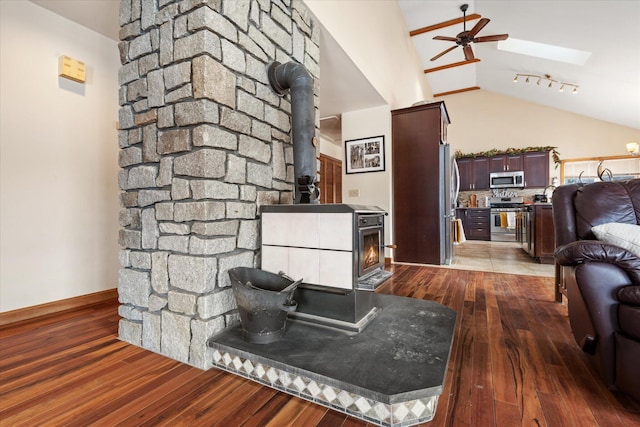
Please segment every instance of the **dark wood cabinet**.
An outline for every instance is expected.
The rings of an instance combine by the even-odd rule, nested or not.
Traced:
[[[490,180],[489,179],[489,158],[485,157],[479,157],[474,159],[474,174],[474,190],[484,190],[489,189]]]
[[[457,159],[458,168],[460,173],[460,191],[469,191],[486,190],[490,189],[489,174],[492,172],[515,171],[524,171],[525,181],[525,188],[545,188],[549,183],[549,152],[530,152],[521,154],[506,154],[489,157],[466,157]]]
[[[543,188],[549,185],[549,152],[531,152],[522,154],[525,183],[525,188]]]
[[[533,210],[533,226],[534,252],[533,256],[542,263],[553,264],[554,260],[555,240],[552,205],[534,205]]]
[[[473,177],[473,158],[460,158],[456,160],[459,173],[460,191],[467,191],[472,190],[474,180]]]
[[[483,190],[489,189],[489,172],[490,166],[489,162],[490,158],[484,157],[478,157],[476,158],[461,158],[457,159],[457,163],[460,175],[460,191]]]
[[[323,154],[320,154],[319,158],[320,164],[320,181],[319,185],[320,191],[320,203],[324,204],[337,203],[342,203],[342,162],[339,160]]]
[[[489,241],[491,240],[490,229],[490,208],[458,208],[456,211],[456,217],[462,221],[465,237],[469,240],[480,240]]]
[[[436,102],[392,111],[392,135],[394,242],[397,247],[394,251],[394,260],[400,262],[408,262],[439,265],[445,262],[447,248],[451,248],[451,225],[452,206],[446,207],[447,184],[451,178],[449,146],[440,143],[446,139],[446,127],[450,123],[444,102]]]
[[[494,156],[490,158],[490,172],[520,171],[523,170],[523,156],[520,154],[506,154]]]

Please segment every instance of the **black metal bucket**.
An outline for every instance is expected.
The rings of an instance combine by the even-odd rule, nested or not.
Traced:
[[[297,303],[291,299],[297,285],[303,280],[295,281],[283,274],[276,274],[257,269],[245,267],[238,267],[228,270],[239,311],[245,341],[260,344],[270,343],[283,336],[285,332],[287,313],[293,311],[297,308]]]

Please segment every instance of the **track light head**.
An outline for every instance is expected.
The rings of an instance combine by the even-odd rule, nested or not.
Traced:
[[[559,84],[559,92],[563,92],[566,86],[573,88],[572,93],[576,94],[579,86],[575,84],[554,79],[550,74],[545,74],[541,75],[524,73],[516,73],[513,79],[514,84],[515,82],[516,84],[521,77],[525,79],[525,83],[529,83],[532,79],[536,80],[536,85],[539,86],[543,80],[547,82],[547,87],[552,88],[554,84]]]

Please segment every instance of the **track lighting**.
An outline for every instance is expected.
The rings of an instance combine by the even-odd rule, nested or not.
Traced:
[[[559,92],[564,92],[565,87],[573,87],[572,94],[576,94],[578,89],[579,85],[571,83],[559,81],[552,78],[552,76],[548,74],[540,75],[533,74],[517,73],[512,82],[517,83],[519,78],[521,77],[525,78],[525,83],[529,83],[530,79],[537,79],[536,84],[539,86],[542,80],[548,81],[547,87],[552,88],[554,84],[560,84]]]

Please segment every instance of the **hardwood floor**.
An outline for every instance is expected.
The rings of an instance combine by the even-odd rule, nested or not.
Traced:
[[[367,426],[365,422],[285,394],[242,378],[214,369],[205,372],[119,341],[117,337],[117,301],[0,327],[0,426],[183,426]],[[427,426],[633,426],[640,425],[640,405],[607,390],[570,334],[566,306],[553,302],[553,278],[425,267],[394,265],[394,277],[378,290],[383,293],[437,301],[458,311],[456,330],[444,391],[440,398],[435,418]]]

